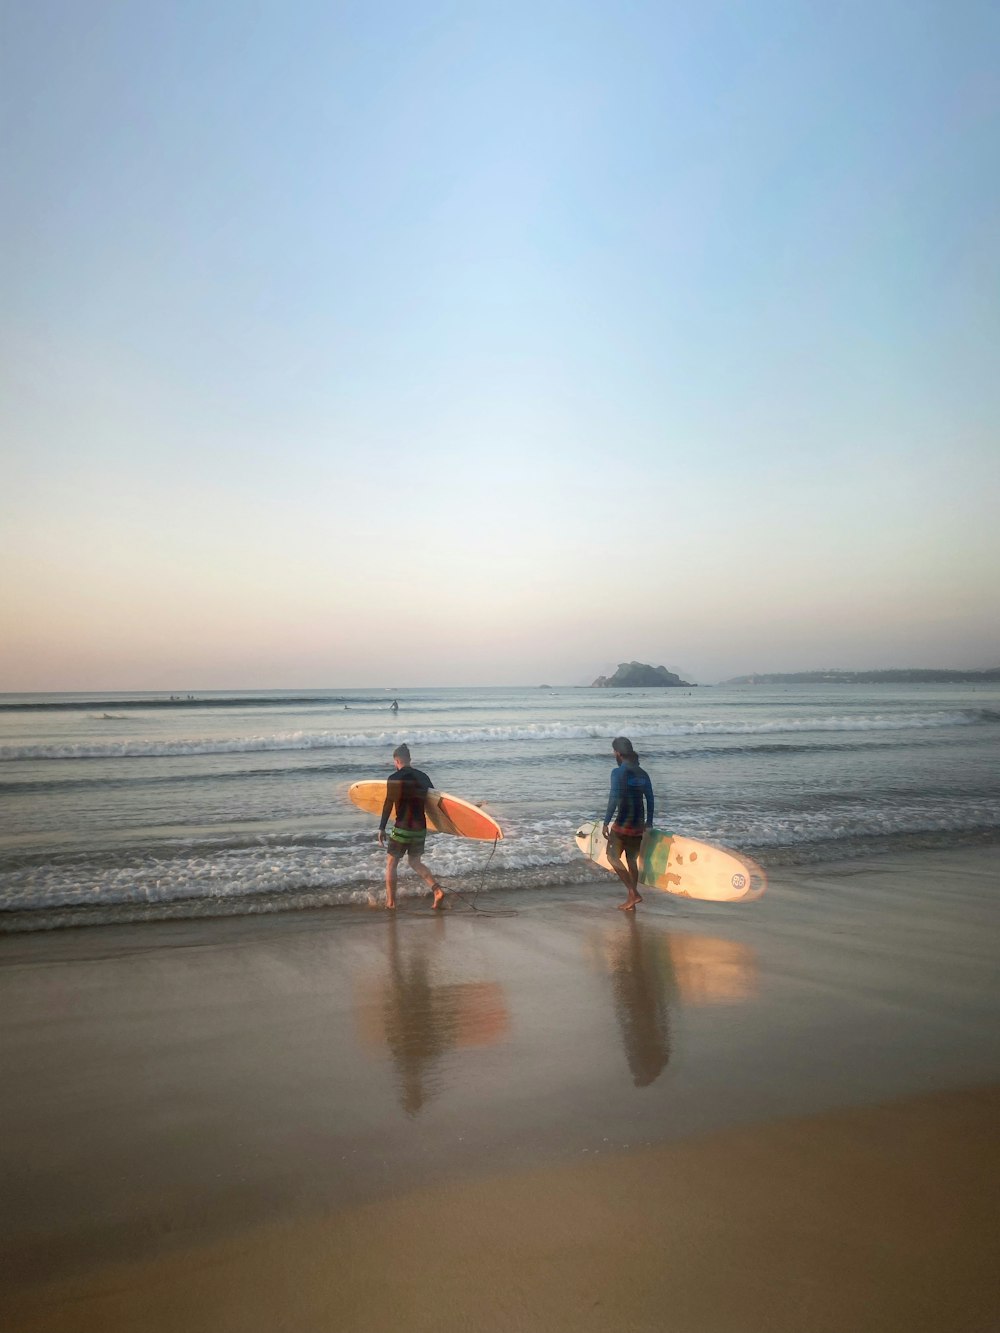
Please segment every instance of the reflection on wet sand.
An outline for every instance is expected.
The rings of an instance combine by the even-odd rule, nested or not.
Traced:
[[[616,1013],[629,1066],[636,1086],[643,1087],[653,1083],[668,1063],[670,1056],[669,1002],[674,989],[672,968],[665,938],[659,932],[651,931],[629,915],[624,931],[609,932],[607,953]]]
[[[625,924],[606,927],[600,936],[598,953],[611,978],[615,1010],[630,1071],[637,1087],[649,1086],[658,1078],[670,1059],[670,1004],[697,1005],[746,1002],[757,994],[757,963],[755,951],[747,945],[710,936],[675,935],[627,915]]]
[[[396,1069],[401,1105],[408,1115],[415,1115],[435,1092],[436,1075],[442,1058],[454,1049],[495,1045],[509,1029],[509,1017],[502,985],[489,981],[436,982],[432,952],[447,923],[442,919],[430,928],[405,931],[394,917],[387,922],[387,972],[384,980],[366,983],[358,998],[357,1011],[362,1038],[370,1045],[388,1048]]]
[[[670,957],[679,998],[683,1004],[693,1006],[720,1003],[738,1003],[754,999],[758,993],[758,967],[756,950],[743,943],[710,936],[673,934],[668,937]]]

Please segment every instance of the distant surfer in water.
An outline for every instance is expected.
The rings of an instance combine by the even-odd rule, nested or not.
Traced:
[[[378,834],[379,844],[386,848],[386,908],[394,910],[399,861],[405,853],[408,857],[410,866],[433,891],[432,907],[436,910],[442,906],[445,892],[421,860],[426,840],[425,794],[434,786],[427,774],[412,767],[409,748],[404,743],[393,750],[393,760],[396,770],[395,776],[389,779]],[[386,829],[389,817],[395,811],[393,829],[386,840]]]
[[[627,888],[628,894],[626,901],[618,905],[622,911],[633,911],[642,898],[637,889],[639,875],[638,858],[643,836],[653,826],[654,796],[650,776],[639,766],[639,758],[627,737],[617,737],[612,742],[616,768],[612,770],[610,792],[603,830],[608,846],[608,858],[615,872]],[[622,864],[623,852],[627,866]]]
[[[393,711],[394,713],[398,712],[399,708],[398,701],[394,700],[390,706],[390,711]]]

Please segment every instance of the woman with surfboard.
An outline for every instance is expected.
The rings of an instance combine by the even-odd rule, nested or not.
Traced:
[[[396,774],[387,783],[378,834],[379,844],[386,848],[386,909],[395,909],[395,895],[399,862],[405,853],[408,857],[410,866],[433,891],[432,908],[439,909],[444,901],[444,891],[421,859],[426,841],[426,796],[434,785],[427,774],[412,767],[410,751],[404,743],[392,751]],[[386,843],[386,825],[394,809],[395,813],[393,828]]]
[[[638,859],[644,833],[653,827],[654,793],[648,774],[639,766],[639,759],[628,737],[616,737],[612,742],[616,768],[612,770],[609,800],[602,832],[607,841],[607,856],[612,868],[627,888],[628,894],[626,901],[618,906],[624,911],[633,911],[642,898],[637,889],[639,874]],[[622,863],[623,852],[627,863],[627,869]]]

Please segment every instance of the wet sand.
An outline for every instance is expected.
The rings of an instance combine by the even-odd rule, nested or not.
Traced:
[[[0,1326],[7,1330],[509,1329],[850,1330],[996,1329],[999,1059],[997,970],[999,850],[983,849],[780,872],[762,902],[738,909],[649,898],[637,921],[617,912],[610,878],[537,901],[524,894],[486,903],[516,916],[433,915],[410,901],[396,919],[364,911],[127,927],[0,939],[4,1292]]]

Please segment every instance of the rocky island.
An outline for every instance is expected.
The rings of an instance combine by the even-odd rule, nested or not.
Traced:
[[[592,687],[605,688],[645,688],[682,687],[693,688],[692,683],[684,681],[676,674],[669,671],[663,666],[653,666],[633,661],[629,663],[621,663],[611,677],[600,676],[592,682]]]

